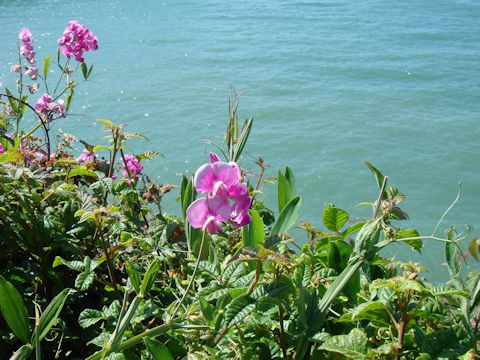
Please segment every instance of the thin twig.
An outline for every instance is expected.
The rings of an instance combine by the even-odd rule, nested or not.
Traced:
[[[444,219],[454,206],[455,206],[459,199],[461,194],[461,181],[459,184],[459,189],[456,197],[452,203],[443,214],[436,226],[433,232],[432,231],[432,236],[434,236],[438,229],[440,225]]]

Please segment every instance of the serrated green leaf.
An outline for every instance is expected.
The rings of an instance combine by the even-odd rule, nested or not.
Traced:
[[[77,276],[75,282],[75,287],[80,290],[85,291],[90,287],[93,282],[95,278],[95,276],[94,272],[88,271],[84,271]]]
[[[84,309],[80,314],[78,320],[79,323],[82,328],[87,328],[95,324],[100,321],[105,319],[103,312],[95,309]]]
[[[87,176],[95,178],[98,178],[97,174],[93,171],[87,169],[81,166],[78,166],[69,173],[69,178],[72,178],[76,176]]]
[[[341,209],[337,208],[332,204],[328,204],[326,208],[324,209],[322,217],[323,217],[323,222],[328,229],[332,231],[339,231],[348,220],[349,216],[347,212]]]
[[[64,259],[57,255],[52,265],[52,268],[62,265],[66,266],[71,269],[80,272],[84,271],[84,262],[75,260],[71,261],[68,261]]]
[[[255,308],[254,300],[250,296],[246,295],[242,295],[233,299],[227,307],[225,313],[225,322],[227,327],[233,326],[239,323],[246,317],[252,313]]]
[[[330,352],[341,354],[349,359],[358,360],[362,360],[366,358],[367,348],[367,338],[363,331],[359,329],[352,329],[348,335],[341,335],[333,336],[325,340],[324,344],[322,344],[318,349],[324,350]]]
[[[411,229],[407,229],[400,231],[396,234],[396,238],[401,239],[417,237],[419,237],[419,235],[418,231],[414,228],[409,228]],[[413,240],[401,241],[409,245],[412,249],[421,253],[421,249],[423,245],[423,243],[421,239],[411,239]]]
[[[0,309],[6,322],[13,332],[23,343],[27,344],[30,336],[29,331],[28,316],[22,297],[13,285],[0,275]]]

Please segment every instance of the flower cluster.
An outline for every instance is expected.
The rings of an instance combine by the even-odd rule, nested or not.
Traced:
[[[47,117],[49,121],[51,121],[57,118],[66,116],[65,109],[63,105],[63,100],[58,100],[58,103],[54,102],[51,96],[45,93],[36,103],[34,107],[37,112]],[[54,117],[57,113],[58,117]]]
[[[79,163],[88,162],[95,162],[96,158],[96,157],[95,153],[87,149],[84,149],[82,154],[76,159]]]
[[[63,36],[58,40],[58,44],[60,47],[60,51],[68,58],[74,56],[78,62],[84,62],[83,53],[85,51],[92,51],[98,49],[97,37],[86,27],[75,20],[69,22],[63,33]]]
[[[205,164],[198,169],[194,177],[194,186],[198,192],[207,194],[206,198],[198,199],[191,204],[187,210],[187,218],[192,227],[207,230],[210,234],[217,233],[222,231],[221,224],[230,221],[235,226],[241,227],[247,225],[251,222],[251,217],[249,211],[251,201],[246,183],[240,183],[241,177],[240,169],[237,163],[233,162],[228,163],[220,161],[216,154],[210,153],[210,163]]]
[[[135,156],[131,154],[128,154],[124,156],[124,167],[122,171],[123,176],[128,179],[132,179],[135,181],[139,180],[138,179],[138,175],[142,172],[143,168],[143,166],[140,162]]]
[[[33,80],[37,80],[38,74],[38,69],[36,63],[35,56],[35,52],[33,46],[33,40],[31,31],[27,28],[22,28],[19,33],[19,40],[22,41],[22,45],[20,47],[20,54],[28,61],[29,65],[25,73],[28,76]],[[21,71],[21,67],[17,71],[13,68],[11,70],[16,72]]]

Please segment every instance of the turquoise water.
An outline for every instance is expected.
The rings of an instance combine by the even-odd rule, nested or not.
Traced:
[[[477,0],[454,1],[441,0],[431,1],[181,1],[161,2],[152,0],[139,2],[113,1],[0,1],[0,80],[8,83],[16,46],[15,38],[20,27],[27,26],[33,31],[39,56],[55,51],[55,44],[69,19],[78,19],[98,35],[100,50],[86,56],[87,63],[96,63],[93,81],[82,86],[72,108],[75,114],[57,126],[76,133],[89,142],[100,142],[96,117],[103,117],[129,124],[128,130],[143,132],[151,138],[149,143],[135,142],[132,146],[136,153],[150,148],[160,151],[166,156],[147,163],[147,172],[162,182],[179,183],[178,173],[191,173],[206,159],[205,153],[213,148],[204,144],[206,138],[221,144],[231,86],[242,93],[240,114],[255,118],[254,128],[242,166],[254,169],[253,158],[260,155],[269,163],[268,176],[287,165],[294,170],[304,202],[301,218],[320,225],[321,211],[328,201],[353,212],[355,216],[368,216],[366,209],[354,208],[355,203],[373,200],[377,192],[372,176],[361,161],[369,160],[382,170],[408,196],[404,207],[413,220],[409,222],[424,234],[431,232],[442,213],[455,197],[460,180],[463,184],[463,196],[445,223],[480,225],[480,140],[480,4]],[[426,243],[422,260],[432,269],[431,276],[435,280],[446,276],[441,243]],[[388,253],[404,260],[419,260],[407,247],[396,246]],[[166,205],[166,211],[176,211],[173,193]],[[266,199],[274,209],[274,197]]]

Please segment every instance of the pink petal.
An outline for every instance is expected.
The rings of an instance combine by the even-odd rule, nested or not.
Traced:
[[[210,152],[209,155],[210,161],[211,163],[215,163],[219,161],[220,161],[220,160],[217,154],[213,152]]]
[[[212,164],[204,164],[199,168],[195,174],[194,179],[194,185],[197,191],[204,193],[208,193],[212,191],[215,183],[215,173]]]
[[[248,197],[248,189],[246,183],[239,183],[241,184],[236,184],[229,188],[229,192],[228,193],[229,197],[235,200],[239,199],[246,196]]]
[[[206,198],[202,198],[195,201],[191,203],[187,210],[186,214],[189,222],[193,228],[202,228],[205,223],[209,217],[210,213],[208,205],[208,201]]]
[[[223,196],[213,196],[208,199],[208,204],[209,210],[211,215],[213,215],[216,221],[226,222],[230,217],[230,211],[231,207],[228,201],[228,198]]]
[[[239,173],[236,168],[231,165],[224,162],[219,161],[211,165],[213,167],[216,177],[216,181],[221,181],[228,187],[230,187],[239,181]]]
[[[218,222],[214,221],[211,221],[207,224],[206,229],[209,234],[213,234],[222,232],[222,230],[223,230]]]
[[[235,225],[240,226],[245,226],[251,222],[251,217],[249,213],[250,199],[247,195],[235,201],[231,208],[231,220]]]

